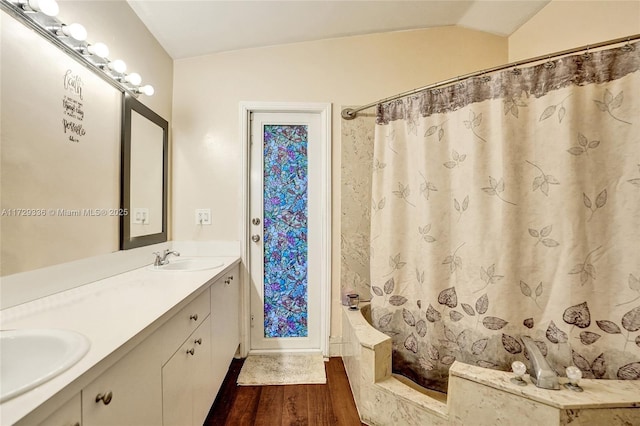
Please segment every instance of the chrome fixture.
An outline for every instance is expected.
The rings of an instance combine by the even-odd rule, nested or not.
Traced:
[[[154,263],[154,266],[160,266],[165,265],[169,263],[168,256],[171,255],[180,256],[180,253],[175,251],[170,251],[169,249],[165,249],[162,254],[159,252],[153,252],[156,256]]]
[[[255,234],[251,236],[251,240],[256,243],[260,241],[260,235],[256,234]]]
[[[48,16],[53,17],[57,16],[59,12],[59,7],[56,0],[30,0],[26,1],[20,1],[19,3],[22,8],[25,12],[40,12]]]
[[[351,310],[357,310],[360,301],[359,294],[353,293],[347,295],[349,308]]]
[[[109,53],[108,47],[103,43],[92,44],[87,42],[87,31],[80,23],[65,24],[58,19],[59,7],[57,0],[0,0],[0,8],[32,30],[39,34],[117,89],[136,97],[140,94],[151,96],[155,93],[153,86],[147,84],[142,86],[142,79],[138,73],[125,74],[126,66],[122,60],[110,61],[107,57]]]
[[[570,382],[563,384],[568,389],[578,392],[583,392],[584,389],[578,384],[579,381],[582,377],[582,371],[575,366],[570,366],[566,368],[566,375]]]
[[[533,383],[540,388],[558,390],[560,388],[557,374],[554,371],[549,365],[536,344],[529,336],[522,336],[522,341],[526,348],[533,372],[530,376]]]
[[[77,41],[85,41],[87,37],[87,32],[83,25],[76,23],[67,25],[65,24],[59,25],[55,25],[49,28],[54,35],[61,37],[68,37],[72,38]]]

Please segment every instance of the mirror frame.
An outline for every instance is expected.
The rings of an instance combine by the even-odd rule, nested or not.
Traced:
[[[121,206],[129,214],[120,216],[120,249],[123,250],[150,245],[167,241],[167,227],[168,173],[168,122],[134,97],[128,94],[124,94],[123,98],[121,140]],[[160,233],[132,237],[130,220],[131,210],[131,192],[130,188],[131,178],[131,134],[132,110],[159,126],[163,131],[162,147],[163,151],[162,184],[162,229]]]

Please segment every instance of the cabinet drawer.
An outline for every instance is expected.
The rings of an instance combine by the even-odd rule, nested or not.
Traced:
[[[175,352],[195,329],[206,319],[210,312],[210,291],[207,289],[195,299],[182,309],[163,326],[162,332],[163,336],[162,355],[162,363],[164,364]]]

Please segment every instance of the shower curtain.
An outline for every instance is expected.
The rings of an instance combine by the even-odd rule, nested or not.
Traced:
[[[528,363],[521,336],[531,336],[554,369],[562,376],[566,366],[576,365],[587,379],[640,379],[640,42],[622,47],[570,56],[529,67],[493,73],[379,105],[374,145],[371,222],[371,284],[373,325],[393,338],[393,370],[429,388],[446,392],[449,366],[456,360],[488,368],[507,370],[514,359]]]

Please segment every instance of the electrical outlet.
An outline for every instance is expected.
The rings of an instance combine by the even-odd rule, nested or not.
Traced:
[[[211,225],[211,210],[209,209],[196,209],[195,212],[195,221],[196,225]]]
[[[149,209],[147,208],[134,208],[133,215],[133,223],[136,224],[149,225]]]

